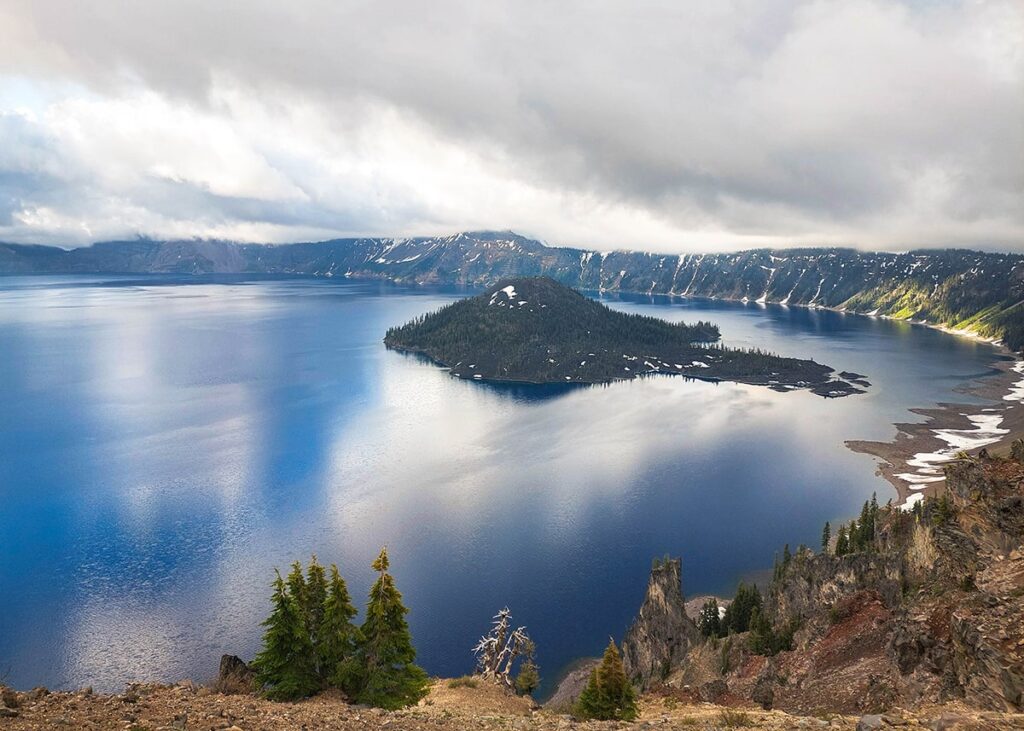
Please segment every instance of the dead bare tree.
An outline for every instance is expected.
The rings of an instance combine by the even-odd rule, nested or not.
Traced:
[[[515,687],[511,675],[516,658],[532,659],[535,645],[528,635],[524,626],[511,630],[511,611],[506,606],[494,616],[490,632],[481,638],[473,650],[477,658],[477,674],[487,679],[491,679],[510,688]]]

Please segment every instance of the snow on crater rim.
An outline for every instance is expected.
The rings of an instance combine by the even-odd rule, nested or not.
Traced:
[[[490,304],[494,304],[500,294],[504,292],[506,297],[511,301],[516,298],[515,288],[511,285],[507,286],[509,287],[504,287],[494,294],[490,296]]]

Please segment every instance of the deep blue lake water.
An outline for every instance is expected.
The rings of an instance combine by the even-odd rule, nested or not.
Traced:
[[[211,678],[222,652],[250,658],[258,648],[273,569],[312,554],[338,564],[360,604],[371,583],[370,561],[387,543],[396,580],[406,599],[420,662],[434,675],[457,676],[472,670],[471,647],[498,608],[509,605],[537,642],[542,672],[549,683],[572,658],[601,652],[610,634],[620,638],[642,600],[652,556],[683,555],[685,593],[729,592],[737,580],[764,570],[783,543],[817,545],[823,522],[851,517],[875,490],[883,502],[895,493],[875,473],[874,459],[845,449],[845,439],[889,439],[896,421],[914,420],[907,408],[963,398],[953,388],[988,371],[997,353],[987,345],[906,324],[782,306],[624,297],[609,305],[672,319],[710,319],[720,325],[726,344],[761,347],[866,374],[874,385],[867,395],[835,400],[746,386],[657,377],[612,386],[574,389],[505,389],[456,380],[435,366],[383,348],[384,329],[461,296],[459,292],[324,280],[152,277],[0,277],[0,674],[13,686],[120,688],[127,680]]]

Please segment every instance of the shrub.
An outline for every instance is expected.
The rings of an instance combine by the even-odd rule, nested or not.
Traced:
[[[462,677],[450,679],[447,683],[447,687],[453,689],[463,687],[474,688],[478,687],[479,682],[478,679],[472,676],[462,676]]]

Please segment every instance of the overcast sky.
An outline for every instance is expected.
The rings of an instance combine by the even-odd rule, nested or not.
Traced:
[[[883,249],[954,245],[1024,251],[1024,2],[707,0],[580,2],[268,0],[1,0],[0,5],[0,240],[71,245],[122,236],[214,237],[256,241],[298,241],[346,235],[427,235],[471,229],[512,229],[556,244],[678,252],[774,245],[841,244]]]

